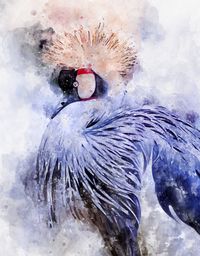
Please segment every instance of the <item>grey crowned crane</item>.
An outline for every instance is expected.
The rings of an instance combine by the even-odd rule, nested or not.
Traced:
[[[200,131],[187,122],[181,119],[163,107],[148,105],[134,108],[125,103],[116,107],[107,95],[109,84],[98,74],[90,68],[80,68],[61,69],[58,78],[58,83],[64,94],[64,99],[55,111],[43,135],[38,154],[36,168],[34,174],[34,190],[37,198],[36,202],[40,204],[46,209],[49,226],[59,223],[66,214],[71,214],[75,218],[87,221],[98,228],[111,255],[116,256],[135,256],[140,254],[137,242],[137,233],[141,217],[140,201],[141,181],[148,164],[152,164],[152,170],[155,183],[155,189],[160,205],[167,214],[173,218],[178,218],[193,228],[200,234]],[[105,37],[105,42],[101,43],[107,48]],[[116,42],[115,48],[120,45]],[[49,48],[55,54],[51,47]]]

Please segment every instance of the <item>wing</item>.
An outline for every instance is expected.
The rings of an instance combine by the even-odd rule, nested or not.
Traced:
[[[153,163],[152,168],[156,193],[160,204],[167,214],[176,220],[178,219],[195,229],[200,234],[200,131],[191,124],[181,119],[164,108],[163,107],[149,108],[145,108],[134,111],[137,116],[136,112],[140,112],[141,118],[141,122],[145,127],[153,132],[152,137],[154,141],[153,152],[152,151]]]
[[[167,214],[176,220],[178,219],[192,227],[200,234],[200,157],[200,132],[190,124],[181,120],[174,115],[172,115],[165,109],[161,110],[159,116],[156,115],[158,123],[160,124],[165,131],[164,144],[162,140],[157,139],[153,150],[153,164],[152,168],[155,184],[155,188],[160,204]]]

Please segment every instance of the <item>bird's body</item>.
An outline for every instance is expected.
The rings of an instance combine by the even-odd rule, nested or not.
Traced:
[[[64,101],[55,111],[44,133],[39,150],[35,169],[33,189],[36,195],[36,202],[42,204],[47,214],[49,226],[60,222],[70,214],[79,219],[90,222],[98,228],[112,256],[136,256],[140,255],[137,243],[137,233],[140,221],[141,212],[140,205],[140,192],[142,188],[142,178],[148,165],[152,162],[152,170],[155,183],[155,188],[160,204],[167,214],[174,218],[179,218],[200,233],[200,132],[190,124],[182,120],[164,108],[155,106],[145,105],[134,107],[125,100],[118,102],[119,96],[125,93],[124,86],[132,79],[132,75],[138,66],[137,55],[133,38],[121,37],[119,31],[112,31],[102,24],[82,27],[71,32],[55,33],[42,50],[42,61],[55,69],[55,78],[64,96]]]
[[[109,102],[108,97],[100,100],[96,99],[75,102],[67,105],[52,118],[43,136],[38,155],[35,177],[37,195],[43,206],[47,208],[48,220],[51,226],[62,219],[63,210],[79,219],[86,220],[95,225],[99,230],[112,255],[121,256],[132,256],[140,254],[137,245],[137,232],[140,220],[140,194],[142,177],[148,164],[152,161],[152,168],[157,196],[162,207],[170,216],[174,217],[171,210],[184,222],[191,226],[199,233],[200,227],[200,179],[199,175],[200,159],[200,132],[189,124],[183,121],[162,107],[144,106],[137,108],[132,108],[126,105],[115,107]]]

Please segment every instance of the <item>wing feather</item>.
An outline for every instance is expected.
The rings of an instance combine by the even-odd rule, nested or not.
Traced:
[[[200,137],[200,132],[190,125],[181,120],[165,109],[161,107],[152,107],[148,106],[139,109],[123,108],[113,111],[80,111],[70,112],[72,107],[67,107],[58,114],[55,118],[51,120],[45,132],[39,149],[36,172],[36,178],[40,199],[49,206],[50,215],[56,215],[50,218],[55,221],[59,213],[56,209],[56,205],[60,203],[66,208],[68,203],[72,209],[76,209],[80,206],[75,202],[80,200],[84,201],[84,194],[87,194],[95,207],[96,207],[105,215],[107,207],[118,215],[122,212],[127,216],[139,223],[140,214],[136,209],[135,197],[139,200],[139,196],[141,188],[141,177],[151,157],[151,151],[155,142],[161,147],[166,144],[175,150],[185,154],[188,150],[199,153]],[[58,203],[58,195],[60,192],[62,200]]]

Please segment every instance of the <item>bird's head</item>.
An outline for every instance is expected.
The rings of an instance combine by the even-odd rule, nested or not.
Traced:
[[[124,92],[127,84],[131,79],[137,63],[135,44],[133,38],[124,38],[116,32],[114,32],[106,27],[101,22],[96,26],[87,27],[82,26],[78,29],[71,32],[55,33],[53,36],[51,41],[46,45],[42,51],[42,59],[43,63],[52,66],[56,73],[60,72],[58,76],[58,84],[63,91],[67,101],[63,102],[64,106],[76,101],[82,101],[102,98],[108,90],[108,96],[114,99],[121,96]]]
[[[62,90],[64,95],[64,99],[61,104],[53,115],[52,118],[56,116],[63,108],[70,104],[74,102],[81,101],[86,101],[95,99],[99,99],[103,97],[107,94],[108,85],[107,82],[91,69],[89,68],[81,68],[76,70],[74,69],[62,69],[59,74],[58,79],[58,84],[61,89]]]
[[[136,51],[134,39],[131,37],[122,37],[118,32],[114,32],[106,27],[105,25],[100,23],[96,26],[86,27],[82,26],[72,32],[54,33],[50,42],[46,44],[42,51],[42,63],[52,66],[55,71],[63,70],[63,67],[71,67],[76,71],[72,71],[73,76],[77,77],[79,84],[78,88],[79,96],[84,98],[88,98],[87,93],[89,96],[89,91],[96,90],[93,82],[95,79],[96,83],[98,78],[97,74],[109,83],[109,95],[114,95],[124,89],[126,84],[132,79],[133,73],[138,64],[137,61]],[[89,86],[91,90],[85,90]],[[84,83],[84,91],[82,90]]]

